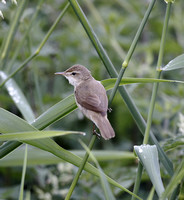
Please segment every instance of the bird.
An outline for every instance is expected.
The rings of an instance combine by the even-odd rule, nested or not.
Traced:
[[[68,79],[69,83],[74,86],[74,94],[76,103],[78,107],[86,117],[92,121],[100,131],[102,137],[106,140],[108,140],[114,137],[115,137],[115,132],[110,123],[107,117],[108,105],[108,100],[105,88],[104,87],[101,83],[100,81],[95,80],[88,69],[82,65],[78,64],[75,64],[63,72],[58,72],[54,73],[57,75],[61,75]]]

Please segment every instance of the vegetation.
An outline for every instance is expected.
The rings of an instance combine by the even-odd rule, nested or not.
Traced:
[[[26,199],[52,200],[63,199],[111,199],[184,199],[184,187],[183,183],[184,171],[183,146],[184,142],[184,109],[183,100],[184,92],[183,87],[184,67],[183,17],[184,2],[171,0],[129,1],[124,0],[108,1],[78,1],[74,0],[62,1],[40,0],[36,1],[21,0],[15,1],[0,2],[0,9],[4,18],[0,19],[0,46],[0,91],[0,143],[0,199]],[[63,71],[77,62],[86,66],[97,80],[101,80],[107,90],[109,101],[109,106],[113,110],[107,115],[117,135],[114,139],[107,141],[92,135],[93,124],[78,111],[73,94],[73,88],[64,78],[54,76],[54,72]],[[158,156],[160,163],[159,167]]]

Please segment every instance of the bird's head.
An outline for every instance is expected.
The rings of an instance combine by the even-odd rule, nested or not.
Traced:
[[[75,86],[75,87],[80,84],[80,83],[89,79],[92,78],[90,71],[85,67],[81,65],[77,64],[75,65],[74,65],[65,71],[63,72],[57,72],[54,74],[58,75],[62,75],[66,77],[71,85]]]

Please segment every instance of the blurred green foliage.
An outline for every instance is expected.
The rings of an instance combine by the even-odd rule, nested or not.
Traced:
[[[14,78],[24,93],[32,107],[36,116],[40,115],[50,107],[73,92],[73,89],[64,78],[54,76],[55,72],[64,70],[76,63],[82,64],[90,69],[94,77],[98,80],[102,80],[109,77],[103,65],[71,7],[69,9],[37,57],[33,60],[19,73]],[[106,1],[102,0],[86,1],[79,1],[79,2],[91,24],[117,70],[119,71],[124,58],[127,52],[148,5],[148,0],[135,1],[117,0]],[[180,161],[183,154],[183,143],[174,145],[174,151],[169,151],[173,146],[173,140],[179,137],[180,129],[183,125],[179,124],[179,113],[184,113],[184,103],[183,98],[184,94],[183,85],[170,84],[160,84],[153,120],[153,130],[158,139],[163,140],[167,138],[162,144],[167,146],[168,154],[176,166]],[[125,75],[132,77],[154,77],[165,11],[165,2],[160,0],[156,2],[148,23],[145,28]],[[73,178],[77,168],[66,164],[56,166],[28,168],[26,175],[26,189],[31,191],[31,199],[62,199]],[[96,142],[96,149],[132,150],[134,144],[138,144],[142,143],[142,137],[129,112],[118,93],[112,103],[112,112],[108,115],[116,133],[116,138],[110,141],[106,141],[100,140]],[[66,2],[58,0],[46,0],[43,4],[39,13],[33,24],[31,29],[22,48],[16,59],[10,72],[14,71],[28,57],[34,52],[64,6]],[[166,64],[175,57],[183,53],[184,49],[184,42],[183,38],[184,28],[184,24],[183,20],[184,16],[184,1],[176,1],[173,6],[166,43],[164,58],[164,63]],[[81,113],[77,110],[66,117],[51,125],[52,129],[83,131],[88,133],[86,137],[82,139],[87,143],[92,133],[92,125],[90,121],[83,117]],[[74,193],[73,199],[104,199],[98,179],[84,172]],[[0,195],[4,192],[8,194],[4,199],[17,199],[16,194],[17,186],[20,182],[20,168],[13,168],[9,169],[1,168]],[[123,167],[121,162],[112,162],[101,163],[106,172],[110,173],[117,181],[126,187],[132,186],[135,175],[135,166]],[[151,84],[134,84],[127,86],[127,88],[146,121],[148,110],[152,88]],[[12,49],[10,52],[7,63],[3,70],[7,70],[15,51],[23,36],[28,26],[31,17],[34,13],[37,4],[36,0],[32,0],[26,6],[17,32],[12,44]],[[1,7],[5,19],[0,19],[0,45],[3,46],[3,41],[7,34],[17,6],[9,2]],[[0,106],[16,114],[21,116],[18,110],[8,96],[5,89],[1,87],[0,100]],[[66,137],[60,141],[60,138],[56,139],[57,142],[67,149],[81,149],[80,144],[76,140],[82,136],[72,136]],[[163,73],[164,78],[183,80],[184,74],[184,70],[177,70]],[[151,188],[150,182],[145,186],[143,182],[141,189],[145,200]],[[116,195],[117,199],[128,199],[130,198],[115,188],[113,190]],[[60,166],[68,172],[62,174],[57,171]],[[50,179],[57,179],[57,187]],[[65,189],[55,191],[55,189],[60,186]],[[145,174],[143,177],[145,183],[148,179]],[[113,171],[115,165],[117,170]]]

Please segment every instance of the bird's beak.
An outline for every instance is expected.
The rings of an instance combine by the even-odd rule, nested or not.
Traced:
[[[64,72],[57,72],[53,74],[57,75],[61,75],[65,76],[66,73]]]

